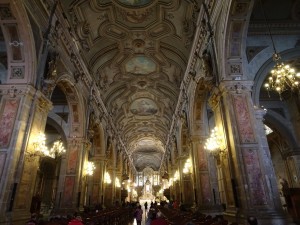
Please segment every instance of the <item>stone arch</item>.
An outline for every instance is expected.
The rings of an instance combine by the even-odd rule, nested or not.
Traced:
[[[195,86],[191,98],[191,103],[189,106],[189,115],[188,115],[190,127],[190,132],[192,136],[197,135],[202,135],[208,132],[206,128],[208,127],[204,125],[207,124],[208,117],[207,116],[207,104],[209,93],[209,91],[206,84],[207,81],[201,80],[199,80]]]
[[[296,141],[294,136],[290,129],[286,126],[287,122],[284,118],[280,118],[275,112],[269,111],[268,112],[264,118],[265,118],[265,124],[272,128],[273,129],[282,137],[292,150],[292,149],[297,148],[297,141]],[[282,154],[287,154],[285,155],[281,155],[284,157],[288,154],[288,152],[284,153],[283,151]]]
[[[27,25],[31,23],[30,22],[23,4],[11,4],[11,1],[2,1],[0,5],[1,11],[1,16],[0,25],[3,32],[7,53],[7,78],[5,82],[2,81],[2,83],[15,83],[13,84],[22,83],[28,83],[33,84],[36,78],[36,74],[37,60],[32,60],[36,58],[35,56],[35,43],[32,31],[30,30],[31,28]]]
[[[219,69],[220,73],[219,75],[221,80],[226,79],[232,80],[233,79],[240,79],[244,74],[244,68],[247,64],[246,59],[246,54],[243,50],[245,49],[247,32],[251,14],[254,3],[254,0],[242,1],[237,0],[233,0],[228,3],[229,7],[225,20],[226,20],[226,24],[224,30],[225,35],[222,43],[220,43],[220,49],[224,51],[224,52],[220,54],[220,65]],[[217,34],[221,37],[224,34]],[[220,33],[222,30],[220,28]]]
[[[65,95],[67,99],[69,109],[70,117],[68,122],[69,126],[69,136],[70,138],[75,137],[84,137],[85,133],[84,131],[86,127],[87,124],[82,121],[86,121],[85,108],[85,103],[82,95],[80,95],[73,81],[72,77],[71,77],[67,75],[63,75],[57,80],[56,85],[56,86],[60,88]]]

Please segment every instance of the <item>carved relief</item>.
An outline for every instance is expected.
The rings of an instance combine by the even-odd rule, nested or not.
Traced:
[[[248,10],[249,3],[245,2],[241,2],[235,1],[234,8],[232,12],[232,15],[236,17],[236,16],[243,17],[247,14]]]
[[[1,20],[15,20],[15,19],[10,8],[9,4],[0,4],[0,16]]]
[[[48,71],[46,76],[44,80],[43,81],[42,91],[44,94],[44,95],[49,97],[52,92],[53,91],[55,86],[55,82],[57,78],[57,61],[59,57],[58,54],[54,53],[47,65],[48,67]]]
[[[150,16],[153,12],[153,9],[151,8],[146,8],[148,9],[138,10],[127,10],[119,9],[119,12],[122,16],[124,20],[135,24],[142,23],[146,21]]]
[[[241,65],[239,64],[233,64],[235,65],[230,65],[230,73],[233,74],[241,74],[242,73],[241,69]]]
[[[21,67],[13,67],[11,68],[11,72],[10,79],[24,79],[25,75],[25,67],[23,66]]]

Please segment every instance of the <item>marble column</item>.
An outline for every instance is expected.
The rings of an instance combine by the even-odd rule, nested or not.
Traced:
[[[259,224],[288,224],[282,214],[282,210],[280,204],[279,194],[276,188],[276,184],[275,175],[270,156],[263,127],[262,116],[254,107],[251,97],[252,82],[244,81],[223,81],[220,85],[218,94],[219,98],[218,106],[220,109],[220,113],[219,117],[222,121],[223,132],[226,139],[226,146],[223,151],[226,157],[221,159],[224,164],[223,170],[225,177],[225,184],[226,192],[231,192],[226,197],[228,206],[225,215],[228,218],[234,219],[238,222],[243,222],[248,215],[255,215],[259,220]]]
[[[220,201],[218,187],[217,177],[217,173],[216,168],[214,162],[208,154],[204,147],[205,138],[198,136],[194,136],[192,139],[192,143],[194,155],[193,160],[194,158],[193,165],[195,177],[195,191],[197,199],[197,204],[198,208],[202,211],[214,211],[220,208],[215,206],[220,206]]]
[[[93,176],[91,177],[89,187],[90,187],[89,194],[91,196],[90,199],[90,204],[93,206],[100,204],[101,205],[103,201],[103,185],[104,175],[105,161],[105,157],[102,157],[98,156],[96,157],[95,157],[91,160],[93,161],[95,166],[95,170]]]

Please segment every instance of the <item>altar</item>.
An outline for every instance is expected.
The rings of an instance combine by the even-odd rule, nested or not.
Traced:
[[[155,200],[155,196],[153,195],[153,191],[152,184],[149,179],[148,177],[143,187],[143,192],[142,196],[140,196],[139,200],[142,205],[147,201],[148,203],[152,201],[153,203]]]

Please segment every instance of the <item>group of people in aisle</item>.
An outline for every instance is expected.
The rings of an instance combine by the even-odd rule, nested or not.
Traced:
[[[148,207],[148,203],[146,201],[144,205],[145,209],[145,213],[147,213],[147,216],[145,225],[168,225],[168,224],[167,220],[163,217],[162,213],[155,207],[157,205],[154,203],[152,201],[148,213],[147,211]],[[138,202],[137,205],[135,212],[134,210],[134,216],[136,220],[137,224],[137,225],[141,225],[141,224],[143,217],[143,211],[141,206]]]

